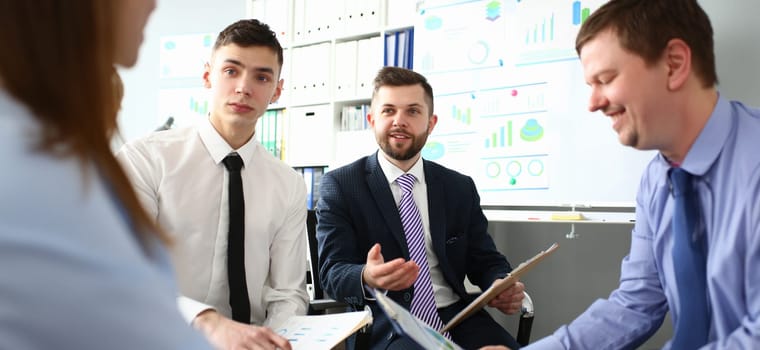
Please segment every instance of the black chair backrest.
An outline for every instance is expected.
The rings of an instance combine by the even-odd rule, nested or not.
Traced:
[[[308,210],[307,215],[307,229],[310,258],[310,275],[314,293],[314,299],[323,299],[324,295],[319,276],[318,249],[316,235],[316,229],[317,219],[315,210]]]

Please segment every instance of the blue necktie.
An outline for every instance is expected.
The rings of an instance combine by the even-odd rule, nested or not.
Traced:
[[[709,334],[709,318],[706,278],[706,269],[705,234],[699,230],[699,200],[698,195],[692,184],[692,175],[680,168],[673,168],[670,173],[670,177],[674,199],[673,230],[673,263],[679,299],[679,312],[677,321],[675,325],[674,337],[671,345],[673,349],[695,349],[705,344]]]

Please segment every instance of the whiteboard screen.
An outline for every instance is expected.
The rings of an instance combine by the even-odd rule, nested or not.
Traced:
[[[587,112],[587,102],[590,91],[583,79],[581,67],[574,48],[575,37],[581,22],[604,1],[549,1],[526,0],[522,1],[485,1],[425,2],[415,26],[414,68],[428,78],[434,90],[438,123],[423,150],[422,156],[474,177],[484,205],[555,205],[560,204],[633,205],[642,170],[655,153],[637,151],[620,145],[608,119],[601,114]]]
[[[547,205],[580,204],[607,206],[632,206],[643,169],[656,153],[652,151],[639,151],[620,145],[608,119],[601,114],[586,111],[590,91],[583,80],[581,66],[574,49],[575,36],[584,19],[606,1],[602,0],[524,0],[478,1],[426,0],[421,3],[415,25],[414,69],[429,78],[436,96],[434,109],[439,121],[423,152],[423,156],[472,176],[476,182],[484,205]],[[714,32],[717,71],[721,96],[742,101],[749,106],[760,106],[760,34],[756,22],[756,0],[740,0],[730,1],[704,0],[699,2],[710,18]]]

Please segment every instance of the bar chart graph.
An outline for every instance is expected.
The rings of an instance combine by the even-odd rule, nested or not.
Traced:
[[[581,1],[574,1],[572,4],[572,24],[578,26],[585,22],[589,16],[591,11],[589,7],[582,7]]]
[[[468,126],[472,124],[472,111],[470,107],[466,107],[462,108],[456,105],[451,105],[451,118],[456,121],[460,123]]]
[[[517,65],[524,65],[543,64],[567,60],[578,59],[575,50],[574,41],[581,24],[585,21],[594,9],[601,5],[604,1],[596,0],[576,0],[571,2],[554,0],[546,1],[522,1],[517,4],[521,16],[515,18],[516,24],[512,27],[521,42],[522,49]]]
[[[528,45],[538,43],[544,43],[548,41],[554,41],[554,36],[555,24],[554,13],[551,13],[550,17],[541,19],[540,23],[534,23],[532,28],[527,28],[525,35],[525,44]]]
[[[512,147],[512,129],[513,123],[510,119],[505,126],[500,126],[496,131],[491,133],[490,137],[486,137],[484,147],[488,149],[500,147],[501,148],[508,147]]]

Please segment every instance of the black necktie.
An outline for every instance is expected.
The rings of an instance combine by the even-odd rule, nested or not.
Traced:
[[[228,193],[229,209],[228,258],[227,263],[230,293],[229,302],[231,307],[233,320],[248,324],[250,323],[250,306],[246,281],[244,255],[244,201],[242,183],[240,171],[243,165],[242,158],[236,153],[232,153],[224,158],[223,162],[229,173]]]
[[[679,298],[679,313],[674,332],[674,337],[670,347],[674,349],[695,349],[703,345],[707,342],[710,321],[709,317],[706,280],[706,255],[704,247],[705,234],[699,230],[699,210],[697,193],[692,183],[692,175],[680,168],[672,168],[670,176],[674,199],[673,230],[673,262]]]

